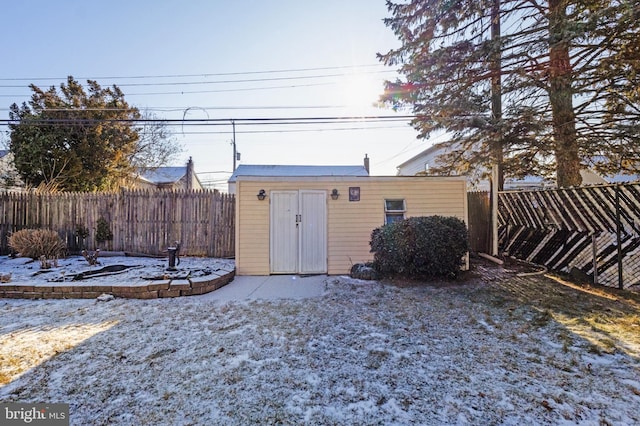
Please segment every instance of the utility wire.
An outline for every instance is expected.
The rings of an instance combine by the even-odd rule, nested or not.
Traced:
[[[81,118],[77,119],[70,118],[54,119],[32,119],[25,122],[15,121],[7,119],[0,119],[0,125],[71,125],[88,124],[111,123],[155,123],[171,125],[209,125],[207,126],[228,125],[234,120],[237,124],[252,125],[283,124],[328,124],[362,122],[384,122],[403,121],[415,118],[415,115],[391,115],[384,116],[349,116],[341,117],[337,116],[321,117],[289,117],[255,118],[225,118],[163,119],[133,118],[111,119],[85,119]]]
[[[184,91],[155,92],[125,93],[126,96],[136,96],[175,95],[196,94],[217,93],[240,92],[281,89],[288,89],[306,87],[313,87],[334,85],[338,84],[337,82],[316,83],[292,85],[270,86],[263,87],[241,88],[220,89],[206,90]],[[4,97],[17,98],[24,97],[24,94],[0,94],[0,97]],[[23,87],[27,86],[20,86]]]
[[[210,77],[229,76],[246,75],[267,74],[286,73],[335,70],[346,69],[351,69],[355,70],[363,68],[384,67],[384,64],[376,64],[352,65],[324,67],[288,69],[252,71],[217,73],[183,74],[161,75],[116,76],[88,77],[77,77],[76,80],[95,80],[118,79],[140,79],[163,78],[187,78],[200,77],[205,78]],[[65,80],[68,78],[66,77],[36,77],[24,78],[18,77],[0,78],[0,81],[32,81]]]
[[[310,105],[300,105],[296,106],[217,106],[197,107],[198,110],[277,110],[300,109],[329,109],[352,108],[348,105],[320,105],[316,106]],[[47,111],[128,111],[132,108],[84,108],[80,109],[66,108],[46,108]],[[149,111],[172,112],[183,111],[189,107],[137,107],[139,111]],[[0,111],[10,111],[10,108],[0,108]]]
[[[340,127],[325,127],[265,130],[247,130],[239,129],[235,132],[239,134],[298,133],[346,131],[406,129],[408,120],[415,116],[405,115],[403,116],[375,116],[353,117],[331,117],[269,118],[221,119],[174,119],[170,120],[158,119],[152,119],[92,120],[38,120],[30,121],[28,125],[49,126],[54,125],[59,127],[97,124],[106,122],[117,123],[161,123],[174,126],[188,126],[209,128],[223,126],[229,126],[231,122],[235,122],[238,126],[244,125],[255,126],[267,126],[280,125],[285,126],[300,125],[304,126],[313,125],[344,125]],[[205,130],[199,131],[183,131],[177,132],[183,135],[226,135],[233,133],[230,131]],[[402,122],[403,126],[391,125],[365,125],[379,123],[397,123]],[[0,126],[14,123],[9,120],[0,120]],[[344,126],[360,122],[360,126]]]
[[[277,134],[296,133],[328,132],[339,131],[377,130],[392,129],[406,129],[408,126],[370,126],[368,127],[354,127],[332,128],[297,129],[281,130],[236,130],[235,134],[266,134],[273,133]],[[190,131],[180,132],[181,135],[230,135],[234,133],[231,131]]]
[[[269,82],[276,81],[301,80],[341,77],[352,75],[361,75],[396,72],[392,70],[383,70],[385,71],[365,72],[361,72],[356,74],[342,73],[303,76],[281,77],[260,78],[250,79],[221,80],[207,81],[168,82],[148,83],[122,83],[117,86],[121,88],[126,87],[139,87],[162,86],[184,86],[201,85],[218,84],[241,83]],[[20,85],[0,85],[0,88],[25,88],[24,84]]]

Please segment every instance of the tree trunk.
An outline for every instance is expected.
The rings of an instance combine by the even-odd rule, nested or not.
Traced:
[[[552,120],[555,145],[557,187],[577,186],[581,184],[580,165],[577,140],[575,116],[572,101],[573,92],[572,87],[572,67],[570,62],[569,49],[568,21],[566,12],[567,0],[549,0],[549,53],[550,57],[549,72],[549,98],[552,111]]]

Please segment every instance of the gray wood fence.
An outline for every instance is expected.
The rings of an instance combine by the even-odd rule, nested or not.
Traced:
[[[133,190],[129,191],[90,193],[0,193],[0,254],[9,253],[8,238],[11,233],[22,229],[41,228],[56,230],[66,242],[70,251],[77,251],[81,248],[131,252],[157,255],[162,253],[177,240],[181,243],[181,254],[195,256],[234,257],[235,196],[213,191],[177,191]],[[107,223],[113,236],[111,240],[99,243],[96,239],[97,222],[102,218]],[[79,227],[88,229],[89,234],[84,240],[80,239],[77,232]]]

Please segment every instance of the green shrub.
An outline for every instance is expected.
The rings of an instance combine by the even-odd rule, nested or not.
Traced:
[[[9,246],[15,251],[26,257],[34,259],[47,260],[56,259],[64,255],[66,248],[66,244],[55,231],[42,229],[27,229],[14,232],[9,239]]]
[[[86,239],[89,235],[89,229],[85,226],[81,224],[77,224],[75,229],[76,235],[79,239]]]
[[[374,267],[381,276],[399,276],[418,279],[436,277],[455,278],[460,271],[463,264],[463,258],[469,249],[468,235],[465,223],[456,217],[430,216],[426,217],[414,217],[388,224],[374,230],[370,242],[371,250],[374,254]]]
[[[85,248],[84,246],[86,238],[89,236],[89,229],[85,226],[81,224],[77,224],[75,229],[76,241],[77,249],[81,251]]]
[[[107,241],[111,241],[113,238],[113,234],[111,230],[108,222],[102,217],[100,217],[97,222],[96,233],[96,240],[99,244]]]

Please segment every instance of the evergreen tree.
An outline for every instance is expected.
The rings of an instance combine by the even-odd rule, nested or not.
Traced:
[[[13,103],[10,108],[10,140],[9,147],[14,156],[15,165],[25,183],[32,186],[45,185],[69,191],[89,191],[111,189],[120,181],[134,171],[131,161],[139,140],[139,135],[132,121],[140,117],[138,110],[128,105],[121,90],[116,86],[102,89],[96,81],[89,80],[87,92],[73,77],[68,77],[66,84],[60,85],[60,93],[53,86],[45,91],[33,85],[29,86],[33,93],[30,101],[19,106]]]
[[[384,21],[402,41],[400,47],[379,56],[386,65],[398,66],[404,78],[388,83],[383,99],[395,107],[410,106],[417,117],[412,123],[424,139],[437,129],[451,133],[454,149],[442,159],[443,169],[455,167],[458,172],[465,172],[474,167],[499,162],[502,153],[505,173],[517,177],[529,174],[549,175],[555,169],[558,186],[579,185],[581,163],[590,163],[596,170],[607,173],[620,170],[640,153],[638,126],[638,60],[639,42],[638,5],[633,1],[507,0],[412,0],[403,4],[387,2],[391,17]],[[502,111],[492,111],[492,86],[495,94],[496,81],[500,83]],[[499,37],[491,34],[492,25],[498,18],[502,24]]]

